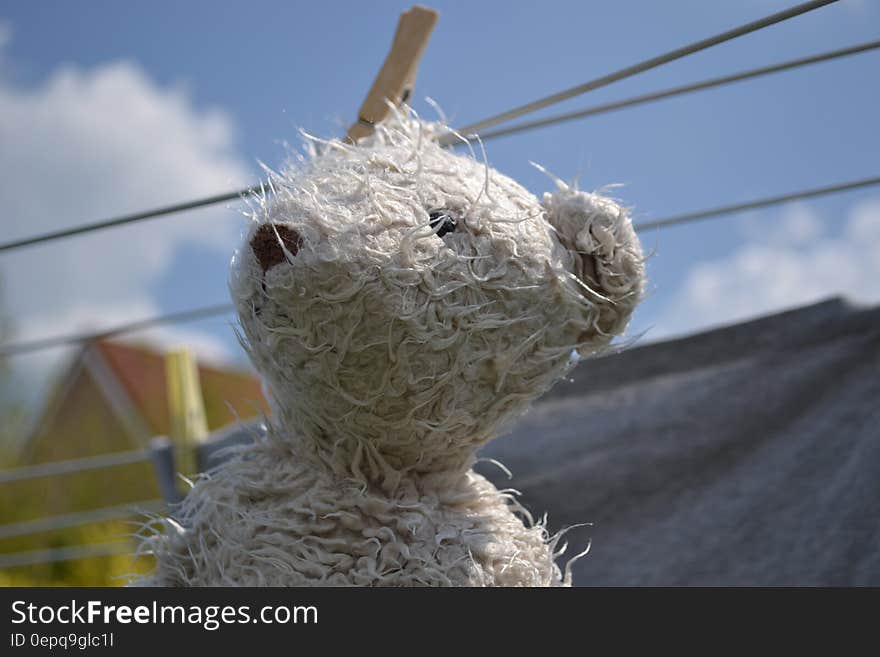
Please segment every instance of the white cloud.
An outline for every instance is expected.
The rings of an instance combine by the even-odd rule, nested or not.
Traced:
[[[0,241],[11,240],[113,216],[240,188],[254,178],[236,150],[232,121],[223,111],[196,109],[184,89],[160,87],[132,62],[113,62],[89,70],[61,67],[39,86],[23,89],[0,76],[0,205],[3,209]],[[0,254],[0,279],[3,313],[10,316],[16,334],[6,340],[28,340],[107,327],[152,316],[161,310],[155,291],[177,252],[188,245],[210,249],[221,262],[227,262],[239,239],[243,220],[236,211],[220,206]],[[217,362],[230,359],[230,344],[192,326],[172,325],[137,334],[139,339],[165,346],[187,345],[203,360]],[[14,361],[17,389],[23,385],[38,389],[45,384],[45,376],[65,353],[58,349]],[[226,280],[200,279],[198,271],[190,271],[187,289],[194,289],[193,307],[226,300]],[[0,22],[0,52],[12,33],[10,25]]]
[[[764,222],[765,230],[760,233],[754,224],[747,231],[748,238],[745,245],[726,258],[698,264],[691,268],[675,298],[649,335],[653,339],[742,320],[813,302],[836,295],[863,302],[880,302],[880,198],[862,202],[852,208],[839,236],[830,236],[820,220],[806,205],[794,205],[784,208],[780,222]]]
[[[768,221],[766,216],[758,213],[752,213],[741,225],[745,233],[745,237],[753,242],[783,247],[788,246],[808,246],[811,242],[815,242],[823,233],[823,223],[808,204],[801,202],[796,202],[783,206],[778,217]]]
[[[125,213],[239,188],[250,180],[249,172],[235,149],[231,119],[219,110],[197,110],[182,88],[161,88],[132,63],[116,62],[85,71],[70,67],[59,69],[37,88],[24,89],[0,79],[0,205],[3,209],[2,239],[10,240]],[[166,271],[176,252],[187,244],[215,250],[218,259],[228,260],[240,236],[241,217],[234,211],[217,207],[1,254],[0,269],[4,291],[4,312],[11,314],[19,339],[33,339],[139,319],[156,313],[159,305],[149,292]],[[169,327],[156,333],[166,342],[177,335],[216,360],[225,350],[221,342],[184,327]],[[201,298],[193,298],[192,305],[222,301],[226,298],[225,280],[200,280],[194,270]]]

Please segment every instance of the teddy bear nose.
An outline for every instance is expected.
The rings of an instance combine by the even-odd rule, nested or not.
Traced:
[[[264,273],[274,266],[285,261],[285,248],[292,256],[296,256],[302,244],[302,238],[296,231],[283,224],[263,224],[256,232],[250,242],[251,248]]]

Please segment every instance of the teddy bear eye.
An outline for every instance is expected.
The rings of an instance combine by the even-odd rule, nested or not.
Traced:
[[[457,226],[457,220],[455,216],[446,210],[436,210],[429,213],[429,224],[435,231],[437,236],[442,238],[445,235],[454,231]]]

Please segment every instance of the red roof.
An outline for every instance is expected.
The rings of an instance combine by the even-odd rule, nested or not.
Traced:
[[[156,434],[166,434],[170,431],[166,383],[165,354],[150,348],[101,339],[93,345],[100,353],[146,422]],[[240,419],[252,417],[268,411],[258,377],[245,371],[221,368],[200,364],[198,368],[209,428],[213,430]]]

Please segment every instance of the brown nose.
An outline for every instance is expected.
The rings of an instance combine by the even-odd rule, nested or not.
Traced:
[[[272,267],[285,261],[285,249],[292,255],[296,256],[302,244],[302,238],[296,231],[282,224],[263,224],[256,232],[252,238],[250,244],[252,251],[260,264],[264,273]]]

